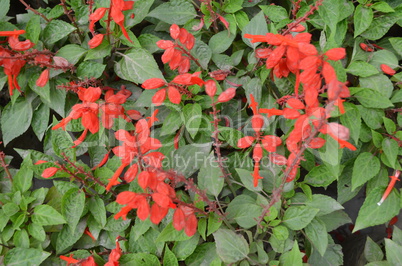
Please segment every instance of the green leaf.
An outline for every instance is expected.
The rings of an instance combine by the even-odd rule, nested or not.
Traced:
[[[185,234],[184,231],[185,230],[178,231],[173,227],[172,223],[169,223],[163,230],[160,234],[155,241],[156,242],[176,241],[182,241],[190,239],[190,237]]]
[[[182,241],[177,241],[174,245],[172,250],[178,260],[183,261],[193,253],[197,246],[200,238],[199,234],[194,234],[190,239]]]
[[[77,69],[77,76],[82,79],[88,78],[98,78],[102,76],[103,72],[105,69],[106,65],[92,61],[85,61],[80,64],[79,65]]]
[[[362,77],[367,77],[379,73],[377,69],[372,65],[364,61],[353,61],[348,67],[346,70],[348,72],[354,75]]]
[[[220,217],[216,214],[214,213],[210,213],[208,218],[207,235],[208,236],[217,231],[220,227],[222,223],[222,221]]]
[[[235,169],[241,180],[243,185],[249,190],[252,191],[261,191],[262,189],[262,179],[258,180],[258,184],[255,188],[254,186],[253,175],[252,177],[253,172],[239,168],[237,168]]]
[[[319,211],[320,210],[316,208],[312,208],[305,206],[290,206],[286,211],[283,218],[283,223],[289,228],[293,230],[300,230],[304,228],[313,220],[315,216]]]
[[[402,245],[402,230],[400,229],[396,226],[393,227],[392,240],[395,242],[400,245]]]
[[[175,132],[180,128],[183,123],[183,121],[182,117],[179,112],[175,111],[171,111],[168,116],[167,116],[163,122],[163,124],[161,130],[161,136],[169,135]]]
[[[262,88],[263,84],[259,78],[255,77],[256,78],[253,78],[243,86],[245,91],[246,97],[248,101],[249,105],[251,103],[250,94],[252,94],[255,99],[256,102],[259,103],[261,102],[262,93],[263,89]]]
[[[159,78],[164,79],[164,78],[155,60],[151,54],[146,50],[142,48],[134,48],[129,50],[126,54],[120,54],[122,58],[115,66],[115,70],[118,76],[123,79],[137,83],[142,83],[146,80],[152,78]]]
[[[364,250],[364,255],[365,259],[369,262],[380,261],[383,259],[384,255],[379,245],[372,240],[368,235],[367,237]]]
[[[150,34],[144,33],[146,34],[141,34],[138,39],[138,40],[143,48],[150,52],[152,54],[154,53],[162,50],[156,44],[156,42],[160,40],[160,38],[152,34]]]
[[[233,41],[236,36],[235,34],[230,34],[227,30],[219,32],[211,37],[208,44],[213,53],[217,54],[221,53],[225,51],[231,46]]]
[[[65,225],[61,231],[57,236],[56,245],[56,253],[59,254],[68,252],[71,248],[82,236],[87,225],[86,220],[83,220],[77,225],[75,230],[71,232],[71,227],[67,225]]]
[[[0,0],[0,17],[1,21],[4,21],[4,19],[8,12],[10,8],[10,0]]]
[[[373,75],[369,77],[359,78],[361,88],[368,88],[373,89],[380,93],[382,95],[388,98],[390,98],[394,89],[393,85],[389,78],[380,72],[379,74]],[[378,51],[374,53],[373,57],[377,58],[385,54],[380,54],[378,53],[382,51]],[[373,61],[369,61],[374,65],[374,64],[378,65],[376,67],[380,68],[379,63]]]
[[[223,7],[222,5],[222,10],[226,12],[227,13],[235,13],[237,11],[242,9],[243,0],[226,0],[224,3]]]
[[[46,26],[43,32],[44,42],[48,44],[52,44],[58,41],[67,36],[76,29],[75,28],[75,27],[68,23],[61,20],[51,20]]]
[[[392,139],[385,138],[382,142],[382,145],[381,145],[385,155],[392,167],[392,168],[396,168],[396,162],[399,150],[399,146],[396,140]]]
[[[348,128],[350,131],[350,136],[352,140],[356,143],[358,143],[360,134],[361,124],[361,116],[359,110],[356,106],[351,104],[349,105],[344,104],[346,108],[346,106],[350,106],[350,110],[349,107],[346,112],[340,117],[341,124]]]
[[[385,13],[395,12],[395,10],[394,9],[390,7],[390,5],[385,2],[377,2],[370,6],[370,7],[378,11]]]
[[[46,104],[42,104],[34,111],[31,125],[34,132],[40,141],[42,140],[46,131],[48,127],[49,121],[49,116],[50,112],[49,108]]]
[[[57,225],[66,223],[66,221],[63,216],[52,207],[48,205],[44,204],[45,205],[39,205],[34,208],[34,212],[32,216],[32,222],[38,225],[44,226],[45,225]]]
[[[58,50],[57,55],[58,56],[66,59],[70,64],[75,65],[80,59],[87,51],[87,50],[76,44],[67,44]]]
[[[223,174],[217,162],[213,152],[212,151],[206,159],[204,168],[202,166],[198,175],[198,185],[201,190],[205,190],[208,194],[213,195],[216,197],[218,196],[222,189],[224,184],[224,179]]]
[[[353,168],[352,181],[352,190],[354,190],[368,181],[375,176],[379,172],[380,168],[380,162],[378,158],[372,154],[368,152],[362,152],[364,153],[360,153],[356,160],[355,160]]]
[[[220,260],[216,252],[216,247],[215,243],[211,242],[207,242],[198,246],[191,256],[188,257],[185,262],[188,266],[210,265],[216,266],[220,266],[221,264]],[[220,263],[213,263],[217,261]]]
[[[382,224],[391,220],[394,216],[398,214],[400,209],[400,196],[394,188],[385,201],[380,205],[377,204],[380,200],[386,188],[381,187],[377,187],[372,190],[367,196],[362,206],[359,211],[353,232],[372,226]]]
[[[18,230],[14,233],[13,240],[15,246],[21,248],[29,248],[30,243],[28,234],[26,230],[24,229],[20,229],[22,230]]]
[[[26,38],[30,40],[32,42],[36,44],[38,43],[39,38],[41,31],[40,16],[35,16],[32,16],[28,22],[25,29],[26,31]],[[4,10],[1,8],[0,6],[0,10]],[[1,1],[2,2],[5,0]],[[1,18],[1,14],[0,16]]]
[[[399,55],[402,56],[402,37],[396,37],[394,38],[390,38],[388,39],[392,46]]]
[[[29,190],[32,186],[33,172],[27,162],[26,164],[24,164],[13,178],[13,189],[22,193],[23,193]]]
[[[82,191],[76,188],[71,188],[73,189],[68,190],[63,196],[61,203],[61,211],[67,222],[68,226],[70,226],[72,232],[73,231],[74,231],[77,225],[84,210],[85,204],[85,193]]]
[[[2,207],[4,214],[5,215],[9,217],[10,217],[17,213],[20,209],[18,206],[18,205],[13,202],[9,202],[5,204]]]
[[[30,223],[28,226],[28,231],[31,236],[41,242],[45,241],[46,237],[46,233],[43,228],[43,227],[34,223]]]
[[[289,232],[287,228],[287,227],[279,225],[280,226],[275,226],[272,230],[273,235],[279,240],[283,241],[287,239],[289,236]]]
[[[197,145],[193,144],[183,146],[173,152],[171,159],[171,168],[173,168],[180,173],[187,177],[191,176],[195,172],[202,167],[211,150],[211,143],[198,143]]]
[[[311,201],[306,201],[305,204],[310,207],[319,209],[319,211],[316,216],[319,216],[326,215],[335,211],[341,210],[345,208],[344,207],[334,199],[331,197],[321,194],[313,194],[312,199]]]
[[[280,259],[283,263],[280,264],[282,265],[286,265],[299,266],[303,266],[302,259],[303,256],[299,249],[297,241],[294,241],[292,250],[281,255]]]
[[[354,35],[355,38],[367,29],[368,29],[373,19],[373,12],[371,8],[366,7],[360,4],[356,7],[355,12],[353,17],[354,21],[354,26],[355,30]]]
[[[52,130],[51,135],[51,140],[53,149],[56,155],[62,158],[63,158],[63,154],[68,157],[75,160],[75,154],[76,148],[70,148],[74,145],[72,140],[69,134],[65,131],[60,128],[61,129]]]
[[[328,233],[338,228],[343,225],[347,224],[348,223],[352,223],[352,221],[346,212],[342,211],[343,210],[339,210],[319,217],[325,224]]]
[[[159,258],[152,254],[142,253],[138,253],[134,254],[123,254],[119,260],[119,265],[124,266],[143,265],[157,266],[160,265]]]
[[[385,238],[385,246],[387,261],[392,265],[401,265],[402,263],[402,259],[401,255],[402,251],[402,246],[399,245],[393,241],[389,239]]]
[[[396,130],[396,126],[394,122],[390,119],[386,117],[383,117],[384,125],[386,129],[388,134],[394,134]]]
[[[5,254],[4,261],[5,265],[10,266],[36,266],[41,264],[45,259],[51,255],[51,253],[43,251],[38,249],[30,248],[12,248],[14,249],[9,250],[6,255]]]
[[[323,257],[317,250],[313,249],[313,251],[310,255],[308,262],[311,265],[329,266],[338,265],[344,265],[343,260],[342,246],[334,244],[332,238],[329,238],[329,242],[328,247]]]
[[[316,218],[311,221],[311,222],[305,229],[305,233],[311,244],[321,255],[322,256],[324,256],[326,250],[328,245],[328,237],[326,227],[324,222],[317,218]]]
[[[217,252],[222,261],[226,263],[234,263],[247,257],[249,250],[249,246],[247,242],[243,236],[235,233],[231,230],[227,229],[220,229],[213,234],[217,248]]]
[[[113,216],[109,216],[111,217],[108,217],[106,225],[104,228],[104,230],[114,232],[118,232],[120,233],[125,230],[130,226],[131,220],[132,219],[125,219],[127,220],[119,219],[115,220]]]
[[[330,171],[326,165],[320,165],[316,166],[307,174],[305,178],[305,182],[310,185],[316,187],[326,187],[332,183],[337,177]]]
[[[265,35],[268,31],[268,30],[263,11],[261,11],[251,19],[249,23],[244,27],[242,31],[242,36],[241,34],[244,43],[248,45],[250,47],[254,49],[260,44],[259,42],[253,43],[252,44],[250,39],[244,37],[245,34],[261,35]]]
[[[154,0],[138,0],[136,1],[135,2],[135,8],[133,8],[132,12],[134,12],[134,18],[132,21],[130,20],[127,21],[126,24],[127,27],[131,27],[138,24],[143,21],[146,16],[148,15],[150,7],[151,7],[154,2]]]
[[[169,248],[166,244],[165,246],[165,250],[163,258],[163,264],[167,266],[179,266],[178,261],[175,255]]]
[[[195,44],[192,50],[191,51],[191,55],[197,59],[203,69],[208,69],[208,65],[211,59],[212,55],[212,51],[210,47],[208,45],[201,41],[197,39],[196,38]]]
[[[104,39],[100,45],[96,47],[89,50],[88,51],[86,56],[84,60],[98,59],[103,58],[109,55],[111,55],[110,54],[112,47],[107,39]]]
[[[385,108],[392,107],[393,105],[389,99],[381,94],[375,90],[367,88],[359,88],[355,94],[354,92],[354,95],[363,106],[369,108]],[[362,113],[363,118],[364,120],[364,117]]]
[[[161,4],[151,11],[147,16],[159,19],[164,22],[171,24],[183,25],[192,19],[196,17],[197,14],[194,8],[193,4],[185,0],[171,0],[171,1]]]
[[[3,142],[6,146],[10,141],[23,134],[30,126],[33,114],[31,103],[29,100],[23,97],[19,97],[14,104],[8,103],[2,112],[1,117],[1,127]],[[15,122],[18,121],[18,123]]]
[[[187,104],[183,107],[183,111],[182,111],[184,118],[185,125],[187,130],[193,138],[194,138],[198,131],[200,127],[202,120],[202,109],[200,105],[196,103],[192,104]]]
[[[389,15],[385,15],[374,18],[372,23],[371,23],[369,28],[364,32],[360,35],[363,37],[370,40],[376,40],[382,38],[400,17],[401,16],[397,13],[393,13]]]
[[[258,217],[260,216],[262,211],[262,207],[257,204],[255,199],[249,196],[245,195],[239,195],[232,200],[229,204],[225,212],[229,220],[234,219],[242,228],[248,229],[256,225]]]
[[[92,198],[91,198],[88,204],[89,210],[97,222],[103,227],[106,225],[106,212],[105,205],[103,200],[97,196]]]
[[[284,7],[277,5],[260,5],[259,7],[261,8],[264,13],[268,18],[270,20],[274,22],[280,22],[283,20],[289,19],[289,16],[287,11]]]

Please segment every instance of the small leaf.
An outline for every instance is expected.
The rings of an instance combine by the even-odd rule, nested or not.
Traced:
[[[300,230],[304,228],[313,220],[315,216],[319,211],[320,210],[316,208],[312,208],[305,206],[290,206],[286,211],[283,218],[283,223],[289,228],[293,230]]]
[[[402,265],[402,256],[401,258],[402,250],[402,246],[399,245],[393,241],[389,239],[385,238],[385,246],[387,261],[392,265]]]
[[[363,106],[369,108],[385,108],[392,107],[393,105],[389,99],[381,94],[377,91],[372,89],[366,88],[362,88],[364,89],[358,89],[356,93],[354,93],[354,95],[362,105]],[[364,117],[362,113],[363,118],[364,120]]]
[[[368,152],[364,152],[360,154],[359,155],[355,161],[353,168],[352,181],[352,190],[353,190],[362,185],[368,181],[375,176],[379,172],[380,168],[380,163],[379,159],[370,153]]]
[[[183,111],[182,112],[184,116],[185,125],[187,130],[193,138],[194,138],[198,131],[200,127],[202,120],[202,109],[200,105],[196,103],[194,104],[187,104],[183,107]]]
[[[1,117],[1,128],[4,145],[6,145],[12,140],[26,132],[29,127],[30,126],[33,114],[31,103],[30,101],[23,97],[19,97],[13,105],[12,102],[8,103],[2,112]],[[18,123],[15,122],[18,121]]]
[[[212,151],[205,161],[206,167],[201,167],[200,171],[198,174],[198,184],[201,190],[205,190],[208,194],[213,195],[216,197],[218,196],[222,189],[224,184],[224,179],[223,174],[217,162],[213,152]]]
[[[353,17],[354,21],[354,26],[355,30],[354,35],[355,38],[367,29],[368,29],[373,19],[373,12],[371,8],[366,7],[360,4],[356,7],[355,12]]]
[[[302,259],[303,256],[299,249],[297,241],[294,241],[293,247],[291,251],[285,253],[281,256],[280,260],[284,262],[282,265],[303,266]]]
[[[67,36],[76,29],[75,28],[75,27],[68,23],[61,20],[51,20],[46,26],[43,32],[44,41],[48,44],[52,44],[58,41]]]
[[[322,256],[324,256],[326,250],[328,245],[328,237],[326,227],[324,222],[319,219],[315,218],[311,222],[305,229],[305,233],[311,244],[321,255]]]
[[[369,262],[380,261],[383,259],[384,255],[379,245],[372,240],[368,235],[367,237],[364,250],[364,255],[365,259]]]
[[[256,200],[249,196],[245,195],[239,195],[232,200],[229,204],[226,210],[227,218],[230,219],[234,219],[242,228],[248,229],[256,225],[258,217],[261,215],[262,210],[261,206],[257,205]]]
[[[174,253],[171,251],[167,245],[165,245],[165,250],[163,258],[163,264],[169,266],[179,266],[178,261]]]
[[[219,32],[211,37],[208,44],[211,49],[213,53],[217,54],[225,52],[232,44],[233,41],[236,36],[235,34],[229,34],[227,30]]]
[[[243,236],[235,233],[231,230],[227,229],[220,229],[213,234],[216,243],[217,251],[220,258],[226,263],[234,263],[247,257],[249,250],[249,246],[247,242]]]
[[[160,20],[169,24],[173,24],[182,25],[194,18],[197,14],[195,10],[193,5],[189,2],[185,0],[172,0],[168,2],[161,4],[152,10],[147,16],[155,18],[160,19]]]
[[[261,11],[251,19],[249,23],[244,27],[242,31],[242,36],[241,34],[244,43],[248,45],[250,47],[254,49],[260,44],[259,42],[253,43],[252,44],[250,39],[244,37],[245,34],[261,35],[265,35],[268,31],[268,30],[263,11]]]
[[[379,73],[377,69],[372,65],[366,62],[362,61],[353,61],[348,67],[346,70],[348,72],[354,75],[362,77],[367,77]]]
[[[9,250],[5,256],[4,259],[4,264],[8,266],[34,265],[40,265],[45,259],[51,255],[51,253],[43,251],[38,249],[30,248],[14,248],[10,250]]]
[[[61,211],[66,220],[69,227],[70,225],[71,231],[74,231],[77,225],[84,210],[85,204],[85,193],[82,191],[76,188],[72,188],[65,193],[61,201]]]
[[[34,212],[32,216],[32,222],[42,226],[47,225],[57,225],[66,223],[66,221],[60,213],[58,212],[52,207],[48,205],[44,204],[45,205],[39,205],[34,208]]]
[[[164,79],[162,74],[155,60],[151,54],[147,50],[140,48],[134,48],[129,50],[126,54],[120,54],[122,58],[115,66],[115,70],[117,75],[121,78],[136,83],[142,83],[147,80],[153,78],[159,78]]]
[[[396,162],[398,154],[399,148],[399,146],[396,140],[392,139],[385,138],[382,142],[382,145],[381,145],[385,155],[388,160],[388,161],[392,167],[392,168],[396,168]]]

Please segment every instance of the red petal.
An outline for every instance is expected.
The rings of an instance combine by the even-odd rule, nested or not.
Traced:
[[[152,101],[156,106],[160,106],[166,98],[166,89],[162,89],[155,93],[156,94],[152,97]]]
[[[47,83],[49,79],[49,69],[45,69],[41,74],[37,80],[36,82],[36,86],[40,87],[44,87]]]
[[[138,166],[137,164],[133,164],[126,172],[124,175],[124,180],[129,183],[130,182],[132,182],[135,178],[138,172]]]
[[[381,64],[381,69],[384,73],[392,76],[393,75],[397,72],[389,66],[385,64]]]
[[[151,215],[150,219],[152,223],[157,224],[159,224],[163,218],[167,215],[169,208],[163,208],[161,207],[157,204],[153,204],[151,208]]]
[[[56,172],[60,170],[60,168],[54,167],[48,167],[50,168],[46,168],[43,172],[41,176],[44,178],[48,178],[53,176],[57,173]]]
[[[287,104],[291,107],[295,109],[304,109],[305,107],[305,105],[298,99],[294,98],[290,98],[287,102]]]
[[[326,142],[325,139],[324,139],[317,137],[315,138],[313,138],[310,142],[308,146],[309,147],[314,149],[318,149],[322,147],[325,143]]]
[[[189,216],[186,222],[185,231],[186,235],[188,236],[192,236],[196,233],[197,229],[197,224],[198,222],[194,214],[193,214]]]
[[[145,190],[148,186],[149,181],[150,177],[150,176],[149,172],[145,171],[144,171],[140,173],[138,177],[138,184],[139,184],[141,188]]]
[[[173,86],[169,86],[168,89],[168,97],[171,102],[175,104],[179,104],[181,101],[181,95],[177,88],[176,88]]]
[[[236,93],[236,89],[234,88],[228,88],[228,89],[220,94],[218,98],[218,102],[220,102],[221,103],[230,101],[235,95]]]
[[[102,43],[104,36],[103,34],[98,34],[94,36],[88,43],[90,49],[96,48],[97,47]]]
[[[165,50],[169,48],[174,46],[174,43],[172,41],[168,40],[160,40],[156,42],[156,45],[160,48]]]
[[[184,212],[180,209],[182,208],[177,208],[174,213],[173,218],[173,225],[175,229],[179,231],[183,229],[185,226],[186,225]]]
[[[161,87],[164,86],[166,82],[162,79],[158,78],[152,78],[145,81],[144,82],[141,86],[145,89],[156,89]]]
[[[344,58],[345,58],[346,54],[345,48],[335,48],[328,50],[325,54],[328,58],[330,60],[340,60]]]
[[[246,136],[238,140],[237,146],[240,148],[246,148],[250,147],[253,142],[254,142],[255,138],[256,137],[250,136]]]
[[[170,28],[170,33],[171,37],[175,40],[179,37],[180,31],[180,29],[178,25],[174,24],[172,24]]]
[[[217,90],[216,83],[214,80],[207,80],[205,83],[205,90],[208,96],[209,95],[211,97],[215,96]]]
[[[273,153],[269,155],[269,160],[270,158],[271,162],[277,165],[283,166],[281,165],[286,165],[287,161],[286,157],[275,153]]]

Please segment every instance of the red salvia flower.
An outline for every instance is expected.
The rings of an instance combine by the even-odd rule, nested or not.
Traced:
[[[104,34],[98,34],[94,36],[88,43],[90,49],[93,49],[99,46],[102,42],[104,38]]]
[[[60,255],[59,259],[60,257],[60,259],[65,261],[67,262],[66,265],[67,266],[71,264],[75,264],[79,262],[79,260],[73,258],[73,254],[71,253],[69,257],[62,255]]]
[[[399,181],[400,170],[396,170],[394,176],[390,176],[391,180],[381,199],[377,204],[380,206],[386,199],[391,192],[393,188],[395,185],[396,181]]]

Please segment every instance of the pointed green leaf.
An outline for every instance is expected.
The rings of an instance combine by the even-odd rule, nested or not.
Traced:
[[[68,190],[63,196],[61,203],[61,211],[67,222],[68,226],[70,226],[72,232],[73,231],[74,231],[79,221],[84,209],[85,205],[85,194],[83,191],[76,188],[71,188],[73,189]]]
[[[378,173],[380,169],[380,164],[381,166],[379,159],[372,154],[368,152],[363,152],[358,156],[354,163],[353,169],[352,180],[352,190],[353,190],[362,185],[368,181],[372,178]]]
[[[52,207],[48,205],[39,205],[34,208],[34,212],[32,216],[32,222],[42,226],[47,225],[55,225],[67,223],[63,216]]]
[[[249,250],[249,246],[247,242],[243,236],[235,233],[231,230],[227,229],[220,229],[213,234],[217,248],[217,252],[220,258],[226,263],[234,263],[247,257]]]

